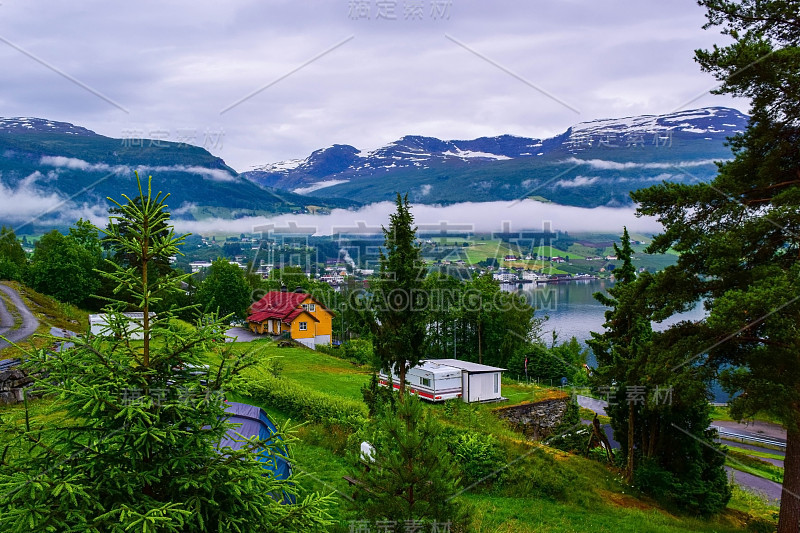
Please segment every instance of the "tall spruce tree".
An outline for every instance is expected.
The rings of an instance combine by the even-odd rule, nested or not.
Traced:
[[[147,276],[149,262],[178,254],[184,237],[175,235],[168,225],[169,215],[162,194],[152,195],[149,182],[145,192],[139,183],[139,199],[120,206],[117,216],[125,219],[126,232],[114,231],[121,225],[109,225],[108,241],[132,262],[130,269],[115,264],[108,275],[127,296],[133,295],[144,318],[136,321],[114,310],[128,307],[128,300],[109,305],[110,322],[108,335],[73,338],[75,348],[55,354],[43,349],[28,354],[27,368],[36,379],[35,387],[52,405],[53,415],[42,419],[27,419],[21,424],[4,423],[2,429],[6,446],[0,458],[0,514],[3,531],[113,532],[205,532],[322,531],[330,521],[325,508],[330,499],[312,493],[292,505],[280,505],[281,495],[298,495],[297,480],[276,480],[258,461],[280,453],[277,439],[291,440],[284,425],[270,442],[252,440],[237,450],[216,447],[231,428],[221,394],[232,375],[246,363],[244,359],[231,359],[222,342],[226,326],[218,320],[200,320],[193,330],[177,326],[168,311],[150,319],[147,311],[168,293],[181,290],[178,283],[188,275],[169,274],[155,279]],[[223,363],[209,375],[196,375],[209,352],[217,352]],[[136,331],[143,341],[131,338]]]
[[[370,324],[374,338],[375,352],[383,370],[392,370],[398,378],[401,402],[405,391],[405,377],[408,370],[417,365],[424,354],[426,330],[425,311],[429,301],[423,285],[425,274],[420,248],[416,242],[416,229],[407,196],[402,197],[398,192],[396,202],[396,212],[390,215],[389,228],[384,227],[384,245],[380,255],[380,280],[375,283]]]
[[[745,132],[730,139],[735,158],[720,165],[718,175],[712,182],[697,185],[663,184],[633,193],[633,199],[640,203],[639,214],[658,217],[666,230],[654,240],[648,251],[659,253],[672,247],[681,254],[677,263],[658,276],[658,289],[664,299],[664,315],[691,307],[703,298],[709,316],[703,323],[678,325],[686,348],[683,367],[701,365],[720,370],[720,379],[727,392],[739,394],[730,400],[732,414],[740,419],[764,410],[778,417],[787,428],[787,444],[778,532],[796,533],[800,527],[800,323],[800,155],[800,23],[800,0],[703,0],[698,3],[707,9],[707,27],[717,26],[734,41],[729,45],[696,52],[696,60],[721,83],[715,92],[751,99],[751,120]]]
[[[685,357],[685,346],[681,335],[655,333],[650,323],[661,303],[653,292],[654,278],[648,272],[636,276],[632,260],[633,253],[628,232],[625,228],[620,246],[615,246],[615,251],[623,265],[615,271],[617,281],[607,294],[597,293],[594,297],[610,308],[606,313],[605,331],[601,334],[593,332],[589,344],[594,350],[598,366],[594,378],[596,383],[607,388],[610,400],[608,408],[616,438],[625,444],[622,451],[626,461],[626,479],[643,490],[662,500],[700,514],[710,514],[722,510],[730,499],[730,490],[724,468],[724,457],[708,428],[710,411],[708,401],[709,373],[690,365],[677,368]]]
[[[634,471],[635,423],[637,409],[641,404],[639,395],[626,395],[626,389],[641,386],[640,376],[642,359],[646,359],[651,346],[652,330],[645,300],[638,292],[639,287],[632,287],[637,276],[632,262],[633,252],[628,231],[625,226],[621,240],[621,246],[613,244],[615,254],[622,263],[621,267],[614,270],[616,284],[608,290],[608,295],[598,292],[594,294],[595,299],[610,309],[605,314],[605,333],[591,332],[592,339],[586,343],[593,349],[597,362],[595,381],[605,387],[616,386],[622,394],[616,394],[608,409],[612,418],[617,435],[626,434],[626,446],[623,451],[626,458],[626,480],[632,483]]]

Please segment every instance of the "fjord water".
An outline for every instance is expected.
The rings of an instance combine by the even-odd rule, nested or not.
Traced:
[[[528,283],[520,285],[516,284],[503,284],[502,289],[521,293],[536,310],[535,317],[540,318],[547,318],[542,326],[542,338],[547,344],[551,343],[553,331],[557,334],[557,342],[565,342],[574,336],[584,347],[591,331],[602,332],[605,312],[608,308],[599,303],[592,295],[597,292],[604,292],[614,285],[614,281],[601,279],[542,284]],[[696,321],[706,316],[701,304],[691,310],[673,317],[661,323],[653,323],[654,330],[662,330],[682,320]],[[712,389],[715,402],[724,402],[728,396],[715,384]],[[590,352],[588,363],[590,367],[595,365],[594,355]]]

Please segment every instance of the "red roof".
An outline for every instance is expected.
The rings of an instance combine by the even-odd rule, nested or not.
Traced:
[[[284,322],[289,323],[305,310],[300,306],[304,300],[310,297],[307,293],[302,293],[271,291],[266,294],[263,298],[251,306],[251,310],[252,314],[248,317],[248,321],[253,322],[261,322],[270,318],[279,319]],[[310,314],[315,321],[320,321]]]

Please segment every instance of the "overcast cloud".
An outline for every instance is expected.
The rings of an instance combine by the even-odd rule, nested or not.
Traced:
[[[661,113],[712,105],[729,105],[746,111],[746,102],[706,94],[715,81],[694,64],[692,50],[725,41],[715,30],[703,31],[704,10],[691,1],[624,0],[500,1],[284,1],[257,0],[140,2],[5,0],[0,5],[0,63],[3,67],[2,116],[32,116],[75,123],[112,137],[157,137],[203,145],[240,172],[259,164],[307,156],[312,150],[339,142],[371,150],[409,133],[457,140],[506,133],[542,138],[565,131],[572,123],[599,118]]]

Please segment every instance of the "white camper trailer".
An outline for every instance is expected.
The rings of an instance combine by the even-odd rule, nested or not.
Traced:
[[[462,399],[468,403],[476,402],[497,401],[504,399],[501,392],[501,380],[502,372],[506,369],[454,359],[438,359],[427,361],[460,369],[462,373]]]
[[[421,361],[419,365],[410,369],[406,375],[406,390],[410,393],[415,394],[429,401],[438,402],[461,397],[462,383],[462,373],[459,369],[429,361]],[[389,376],[382,372],[379,375],[379,384],[383,386],[389,386]],[[392,371],[391,378],[394,389],[399,389],[399,378]]]
[[[438,402],[456,398],[461,398],[465,403],[477,402],[498,401],[503,399],[501,392],[501,375],[505,369],[453,359],[438,359],[436,360],[422,360],[419,365],[409,369],[406,375],[406,390],[411,393],[433,402]],[[389,377],[382,371],[379,375],[379,385],[388,386]],[[399,389],[399,378],[392,372],[391,379],[394,389]]]

